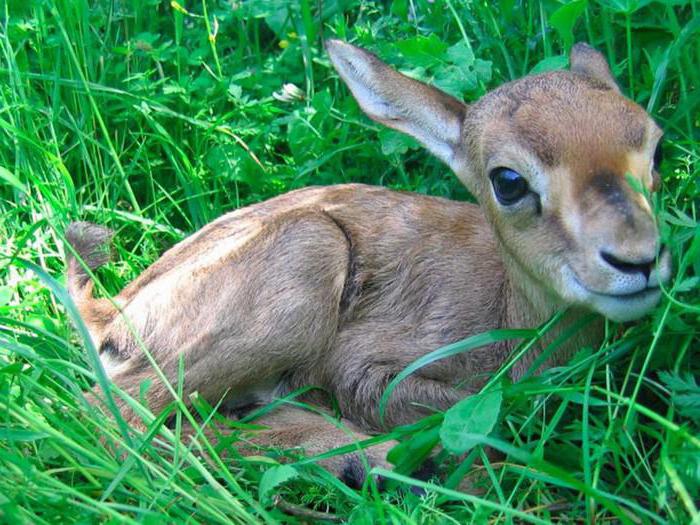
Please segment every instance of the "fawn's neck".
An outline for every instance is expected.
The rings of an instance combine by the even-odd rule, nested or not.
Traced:
[[[516,364],[511,371],[511,377],[515,380],[520,378],[548,345],[556,340],[558,336],[565,336],[556,350],[538,369],[539,370],[562,364],[579,350],[587,346],[596,346],[602,337],[603,319],[579,307],[567,306],[526,272],[514,261],[504,254],[505,270],[505,327],[514,328],[536,328],[542,326],[559,312],[563,312],[561,319],[545,333],[537,344],[524,356]]]

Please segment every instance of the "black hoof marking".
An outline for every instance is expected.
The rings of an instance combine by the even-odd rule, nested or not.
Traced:
[[[436,462],[432,458],[428,458],[410,475],[414,478],[423,481],[428,481],[438,475],[438,467]],[[424,488],[413,485],[411,485],[409,491],[413,494],[419,497],[426,496],[427,492]]]
[[[355,454],[349,456],[345,459],[343,469],[341,473],[340,478],[345,484],[354,489],[360,489],[362,486],[366,477],[367,472],[362,462]]]
[[[356,455],[349,455],[344,462],[343,470],[339,479],[351,488],[358,490],[362,488],[368,475],[368,471],[365,467],[365,463]],[[386,479],[380,476],[375,476],[375,482],[378,490],[381,492],[386,489]]]
[[[431,458],[427,458],[412,474],[413,478],[423,481],[427,481],[434,477],[438,476],[438,466],[436,462]]]

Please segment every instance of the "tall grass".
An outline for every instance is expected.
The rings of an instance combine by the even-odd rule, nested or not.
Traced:
[[[14,0],[4,3],[0,15],[0,257],[0,521],[11,523],[100,522],[287,522],[343,519],[355,523],[448,523],[545,522],[700,523],[700,387],[698,383],[700,308],[700,227],[698,221],[700,5],[697,1],[599,0],[515,2],[395,0],[391,2],[254,0],[238,2],[139,2]],[[503,82],[531,72],[566,66],[566,52],[574,41],[585,40],[605,52],[624,91],[651,112],[665,131],[663,187],[656,198],[662,232],[673,253],[675,276],[655,314],[633,326],[609,325],[601,348],[583,348],[567,365],[503,388],[501,415],[493,432],[482,442],[506,454],[504,461],[491,461],[480,444],[463,458],[439,452],[442,477],[424,483],[399,472],[383,472],[397,487],[380,494],[370,481],[361,492],[350,490],[313,463],[288,451],[242,459],[235,452],[249,424],[229,422],[234,432],[221,444],[181,438],[179,422],[171,432],[163,427],[165,417],[186,418],[178,406],[152,420],[147,433],[129,432],[85,402],[83,393],[96,379],[89,342],[75,328],[75,312],[62,290],[64,229],[72,219],[90,220],[116,229],[116,260],[97,274],[104,293],[115,293],[179,239],[227,211],[304,185],[363,182],[460,199],[471,198],[445,168],[406,138],[365,119],[328,64],[321,41],[334,35],[374,50],[393,64],[470,101]],[[426,453],[438,441],[441,414],[390,434],[404,441],[393,457],[399,464]],[[464,474],[479,472],[481,489],[468,494],[460,489]],[[423,488],[423,496],[405,489],[409,484]],[[204,418],[218,416],[199,403]]]

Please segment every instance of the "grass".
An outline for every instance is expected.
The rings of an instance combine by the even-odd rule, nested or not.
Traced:
[[[0,445],[0,521],[11,523],[309,522],[331,517],[355,523],[700,523],[700,387],[698,383],[700,308],[699,142],[700,5],[697,1],[597,0],[515,2],[395,0],[391,2],[253,0],[238,2],[11,1],[1,4],[0,23]],[[656,198],[662,232],[673,251],[675,276],[655,314],[632,326],[610,325],[601,348],[584,348],[566,365],[514,385],[503,384],[499,416],[465,457],[440,451],[443,478],[421,483],[401,472],[382,472],[398,486],[381,494],[371,481],[360,492],[348,489],[309,460],[293,456],[282,465],[283,452],[242,459],[234,453],[249,425],[238,421],[228,442],[184,441],[161,425],[167,416],[188,418],[180,404],[153,420],[146,434],[131,433],[85,403],[82,392],[99,378],[93,368],[94,350],[74,327],[75,314],[63,291],[62,233],[72,219],[90,220],[116,229],[116,260],[97,274],[106,293],[114,293],[148,266],[168,246],[225,212],[305,185],[364,182],[464,200],[471,198],[446,168],[404,137],[367,121],[330,67],[320,42],[333,35],[373,49],[394,65],[470,101],[503,82],[534,71],[566,66],[566,52],[574,41],[585,40],[605,53],[625,92],[650,111],[666,132],[663,188]],[[438,442],[444,415],[439,414],[388,435],[403,440],[393,457],[399,464],[424,455]],[[470,494],[459,490],[461,478],[473,471],[481,472],[482,490]],[[507,454],[502,462],[488,459],[483,444]],[[409,484],[424,488],[422,497],[404,489]],[[521,350],[534,342],[528,331]],[[218,418],[200,403],[199,412]]]

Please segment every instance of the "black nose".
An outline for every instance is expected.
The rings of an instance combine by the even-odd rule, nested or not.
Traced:
[[[648,281],[651,271],[655,263],[656,258],[643,261],[633,261],[621,259],[606,251],[601,251],[600,254],[603,260],[611,266],[621,272],[630,274],[637,273],[642,273]],[[663,249],[659,253],[659,255],[662,253]]]

